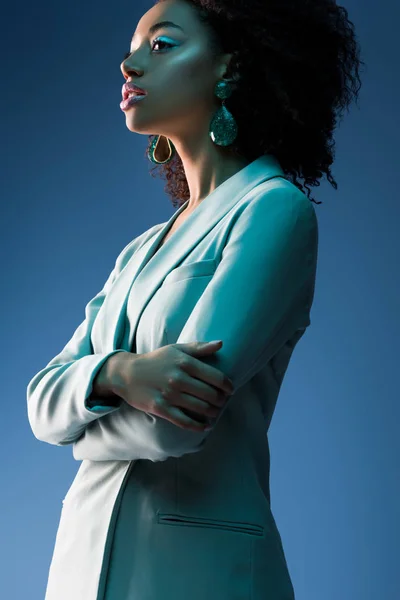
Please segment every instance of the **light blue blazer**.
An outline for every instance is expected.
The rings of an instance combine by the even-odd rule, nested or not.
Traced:
[[[286,179],[279,163],[272,155],[263,155],[229,178],[205,198],[158,251],[157,246],[187,202],[165,223],[157,224],[131,241],[122,251],[102,290],[86,305],[85,318],[61,352],[27,384],[27,409],[30,426],[37,439],[60,447],[71,443],[74,458],[82,462],[63,502],[44,600],[294,600],[294,593],[280,536],[270,507],[268,430],[292,351],[310,323],[310,311],[313,301],[317,261],[318,229],[314,206],[304,193]],[[87,403],[95,376],[106,359],[116,352],[146,353],[168,344],[223,339],[222,349],[200,360],[221,370],[233,380],[235,390],[209,433],[182,429],[166,420],[138,410],[121,400],[119,405],[92,411]],[[104,406],[104,397],[93,403]]]

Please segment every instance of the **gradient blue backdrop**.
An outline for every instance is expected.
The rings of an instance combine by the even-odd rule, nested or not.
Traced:
[[[151,1],[50,2],[21,0],[3,7],[1,29],[1,225],[1,372],[2,406],[0,524],[0,597],[9,600],[43,600],[62,502],[80,464],[73,459],[70,447],[61,448],[40,442],[33,436],[27,419],[26,388],[30,379],[62,349],[84,317],[84,305],[101,289],[124,245],[145,230],[170,218],[174,209],[163,189],[164,181],[151,178],[149,161],[144,157],[148,137],[129,133],[120,104],[123,79],[119,66],[140,17],[153,5]],[[358,34],[366,64],[360,101],[339,127],[333,172],[339,186],[336,192],[325,179],[312,195],[324,203],[316,207],[320,228],[319,265],[311,325],[294,354],[285,379],[270,430],[272,509],[281,532],[297,600],[399,600],[399,473],[399,202],[398,197],[399,133],[398,4],[351,0],[345,3]]]

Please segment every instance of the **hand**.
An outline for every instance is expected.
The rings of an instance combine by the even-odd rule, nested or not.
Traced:
[[[221,347],[221,343],[209,343],[194,342],[190,343],[166,345],[152,352],[134,355],[130,353],[118,353],[118,376],[119,386],[114,391],[131,406],[145,412],[161,417],[182,428],[198,431],[202,431],[208,426],[207,417],[217,417],[228,396],[234,393],[233,384],[227,376],[217,369],[201,362],[195,356],[203,356],[214,352]],[[190,417],[187,412],[201,415],[207,419],[199,422]]]

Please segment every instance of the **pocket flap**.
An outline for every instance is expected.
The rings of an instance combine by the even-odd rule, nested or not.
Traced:
[[[184,279],[196,277],[201,276],[207,276],[211,275],[215,272],[217,265],[217,261],[214,259],[206,259],[198,261],[184,264],[172,270],[164,279],[164,283],[169,283],[179,281]]]

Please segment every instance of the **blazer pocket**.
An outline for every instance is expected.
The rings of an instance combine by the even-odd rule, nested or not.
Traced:
[[[206,528],[218,529],[257,536],[264,537],[264,526],[247,522],[237,522],[208,519],[197,517],[192,517],[175,514],[159,513],[158,511],[157,516],[157,522],[160,524],[165,524],[175,526],[187,526]]]
[[[172,270],[165,278],[163,283],[166,284],[184,280],[190,278],[214,275],[217,265],[217,261],[214,259],[207,259],[185,264]]]

